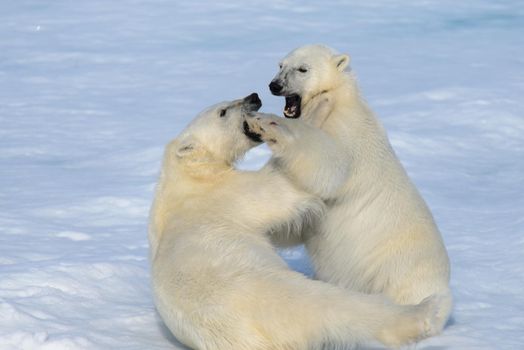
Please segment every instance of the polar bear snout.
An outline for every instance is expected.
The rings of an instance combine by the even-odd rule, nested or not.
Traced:
[[[259,110],[262,105],[262,102],[259,97],[257,93],[252,93],[244,98],[242,101],[243,105],[247,112],[254,112]]]
[[[269,85],[269,88],[272,94],[276,96],[285,96],[286,104],[284,110],[284,116],[291,119],[299,118],[301,114],[301,96],[296,93],[287,92],[288,88],[284,89],[283,82],[278,78],[274,78]]]
[[[276,96],[280,96],[282,94],[283,86],[280,81],[276,80],[274,80],[269,84],[269,88],[272,94]]]

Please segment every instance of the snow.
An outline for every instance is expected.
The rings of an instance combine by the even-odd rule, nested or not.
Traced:
[[[176,2],[167,0],[77,1],[55,1],[21,0],[0,2],[0,349],[184,349],[162,326],[152,303],[147,256],[146,226],[149,207],[164,145],[200,110],[210,104],[259,92],[266,111],[282,112],[283,100],[270,95],[267,87],[281,57],[295,47],[307,43],[323,43],[350,54],[365,97],[386,126],[397,153],[428,202],[441,229],[452,261],[452,286],[456,301],[453,318],[443,334],[419,343],[416,349],[524,349],[524,99],[524,5],[519,1],[384,0],[369,2],[265,0]],[[281,252],[295,270],[312,274],[305,252],[300,248]],[[241,167],[255,169],[266,161],[269,153],[263,146],[248,154]]]

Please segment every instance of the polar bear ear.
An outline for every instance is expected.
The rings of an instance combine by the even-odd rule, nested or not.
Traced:
[[[176,149],[175,153],[178,158],[193,158],[198,151],[199,147],[199,143],[194,137],[190,136],[188,136],[181,141]]]
[[[186,136],[180,141],[178,145],[175,149],[175,154],[178,159],[182,161],[187,165],[197,165],[207,163],[213,158],[213,155],[203,146],[201,142],[192,136]]]
[[[350,61],[350,59],[349,55],[343,54],[339,54],[341,55],[337,55],[333,58],[338,71],[344,71],[345,69],[348,65]]]

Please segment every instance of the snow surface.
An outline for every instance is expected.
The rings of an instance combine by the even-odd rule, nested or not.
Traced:
[[[294,47],[307,43],[323,43],[352,54],[352,65],[358,75],[364,95],[385,124],[396,151],[432,209],[444,237],[452,262],[452,286],[456,301],[453,318],[443,334],[419,343],[416,349],[524,349],[524,69],[524,4],[520,1],[383,0],[370,2],[265,0],[205,1],[133,0],[111,1],[22,0],[0,2],[0,349],[183,349],[166,331],[154,311],[149,283],[146,231],[147,216],[163,148],[199,110],[212,103],[260,92],[265,111],[281,112],[284,100],[269,95],[267,84],[276,71],[277,61]],[[293,268],[312,274],[303,249],[282,252]],[[254,169],[264,163],[269,153],[263,146],[251,152],[241,166]]]

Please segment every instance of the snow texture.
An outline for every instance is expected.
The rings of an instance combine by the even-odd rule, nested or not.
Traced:
[[[163,148],[197,112],[209,104],[259,92],[266,111],[281,113],[284,101],[269,94],[267,85],[276,71],[278,60],[293,48],[308,43],[323,43],[350,54],[365,97],[387,128],[395,150],[432,209],[444,237],[452,261],[452,286],[456,301],[453,318],[443,334],[419,343],[416,349],[524,349],[524,83],[524,4],[520,1],[383,0],[370,2],[266,0],[203,1],[135,0],[110,1],[22,0],[0,2],[0,349],[184,349],[167,333],[155,312],[150,290],[146,233],[147,217]],[[302,248],[281,252],[294,269],[311,275],[311,268]],[[269,152],[262,146],[249,153],[241,167],[255,170],[267,160]]]

